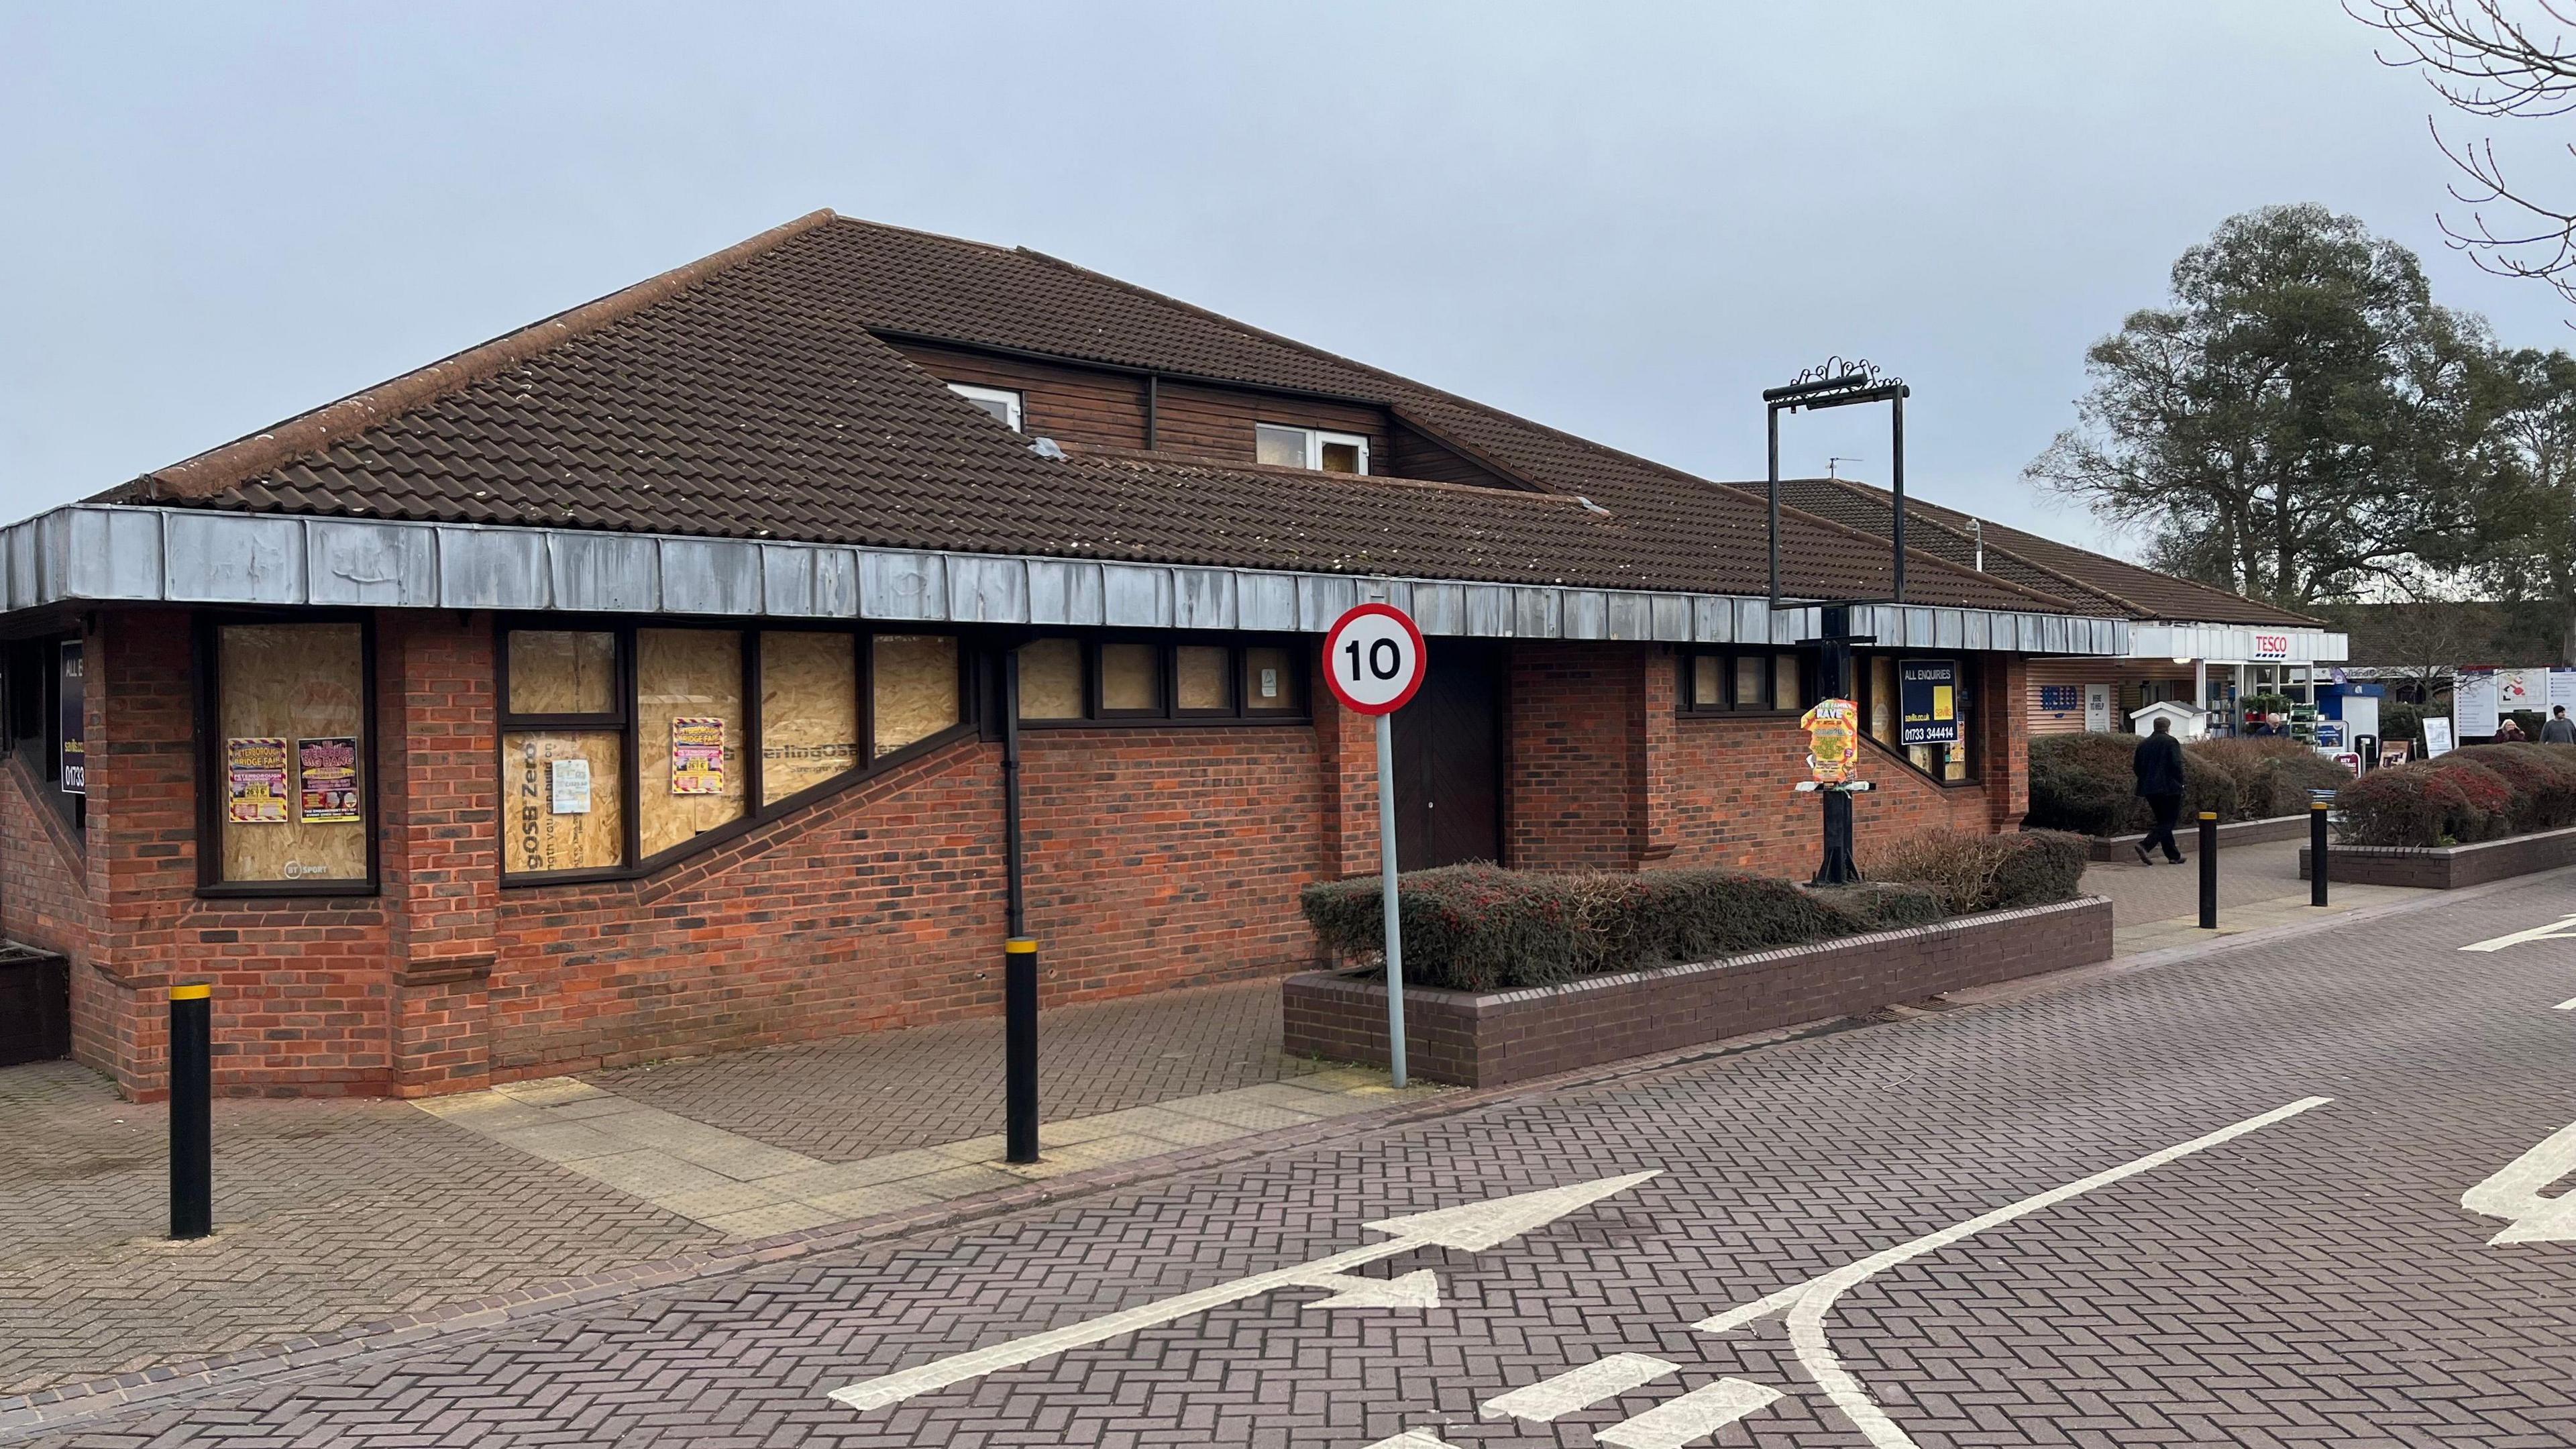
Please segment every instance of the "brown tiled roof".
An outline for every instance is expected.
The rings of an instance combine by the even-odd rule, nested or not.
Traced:
[[[1759,499],[1301,345],[1048,257],[822,214],[112,491],[111,498],[231,509],[788,539],[880,546],[1758,595],[1766,586],[1765,522]],[[898,354],[878,333],[1025,351],[1374,402],[1550,491],[1488,489],[1101,453],[1049,459]],[[1783,524],[1784,589],[1808,597],[1883,597],[1889,584],[1885,544],[1864,531],[1793,511]],[[1965,569],[1925,551],[1908,564],[1909,594],[1917,602],[2102,615],[2119,613],[2080,591]]]
[[[1986,572],[2068,597],[2090,599],[2136,618],[2169,622],[2319,627],[2322,621],[2195,581],[2174,577],[1989,520],[1980,520]],[[1850,479],[1810,479],[1782,480],[1782,503],[1884,538],[1890,533],[1891,493]],[[1974,566],[1977,540],[1966,529],[1973,516],[1908,497],[1908,553],[1934,552],[1954,563]]]

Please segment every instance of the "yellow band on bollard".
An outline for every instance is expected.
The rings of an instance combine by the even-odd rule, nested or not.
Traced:
[[[2311,801],[2311,807],[2312,811],[2325,811],[2331,808],[2329,802],[2317,801]]]
[[[1031,938],[1011,938],[1006,941],[1005,949],[1007,954],[1033,954],[1037,949],[1037,941]]]
[[[197,984],[191,985],[175,986],[169,989],[169,999],[174,1001],[208,999],[211,994],[211,984]]]
[[[2216,812],[2212,811],[2204,811],[2198,813],[2197,818],[2203,821],[2213,821],[2218,818]]]

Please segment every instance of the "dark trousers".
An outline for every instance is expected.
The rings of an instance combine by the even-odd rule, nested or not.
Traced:
[[[2184,859],[2174,833],[2183,803],[2183,796],[2179,794],[2155,794],[2146,796],[2154,817],[2154,825],[2143,843],[2143,849],[2161,848],[2169,862],[2179,863]]]

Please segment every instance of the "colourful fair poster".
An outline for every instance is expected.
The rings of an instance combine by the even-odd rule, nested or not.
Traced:
[[[1801,724],[1811,735],[1808,762],[1813,779],[1820,784],[1843,784],[1851,782],[1858,758],[1858,711],[1855,702],[1845,699],[1825,699],[1803,714]]]
[[[358,741],[355,737],[328,737],[297,740],[299,818],[305,823],[359,823],[362,819],[356,768]]]
[[[671,793],[675,795],[721,795],[724,790],[723,742],[724,722],[719,718],[683,717],[672,720],[671,767]]]
[[[287,741],[281,737],[227,738],[225,746],[227,819],[232,823],[253,824],[288,822],[287,767]]]

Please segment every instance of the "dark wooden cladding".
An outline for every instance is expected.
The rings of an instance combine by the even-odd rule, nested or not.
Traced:
[[[1142,449],[1146,446],[1145,379],[1131,375],[923,344],[906,344],[899,349],[908,359],[942,381],[1014,389],[1022,391],[1024,432],[1076,446]],[[1244,445],[1248,457],[1251,444],[1248,427]]]
[[[1525,491],[1528,485],[1496,473],[1370,405],[1277,395],[1163,377],[1153,388],[1152,448],[1163,456],[1237,465],[1257,462],[1256,426],[1264,422],[1356,434],[1368,438],[1372,474]],[[1024,432],[1073,446],[1143,450],[1149,446],[1149,379],[1131,373],[906,340],[897,346],[906,358],[942,381],[1020,390],[1023,396]]]

